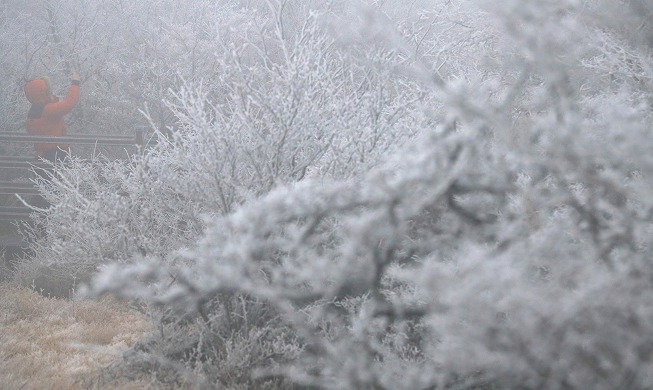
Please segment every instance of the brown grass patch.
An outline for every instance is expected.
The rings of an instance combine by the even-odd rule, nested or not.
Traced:
[[[126,303],[107,297],[100,300],[71,301],[44,297],[29,289],[9,284],[0,284],[0,383],[3,389],[75,389],[98,388],[94,383],[104,367],[120,357],[122,353],[149,332],[151,325],[144,315],[128,308]],[[158,388],[154,383],[121,381],[113,383],[111,387],[101,386],[101,388],[124,389]]]

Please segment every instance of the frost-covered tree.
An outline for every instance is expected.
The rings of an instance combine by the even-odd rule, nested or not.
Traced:
[[[195,240],[203,229],[202,215],[225,215],[248,199],[268,192],[275,186],[300,180],[306,177],[348,177],[358,175],[414,134],[414,125],[422,119],[419,113],[421,91],[404,76],[389,71],[398,57],[382,47],[369,48],[365,44],[341,46],[330,35],[330,8],[305,8],[299,3],[289,14],[284,5],[273,5],[254,15],[254,21],[218,43],[223,53],[217,61],[220,70],[219,79],[193,83],[188,81],[164,103],[174,126],[159,130],[158,116],[147,105],[143,112],[155,130],[145,151],[127,161],[101,165],[102,157],[90,164],[75,158],[52,179],[54,185],[44,187],[45,196],[55,207],[38,217],[47,235],[36,240],[34,263],[59,263],[65,272],[83,275],[103,263],[129,261],[134,254],[161,256],[173,261],[177,258],[175,250]],[[367,61],[375,61],[375,68],[365,69]]]
[[[182,79],[193,81],[213,79],[218,72],[216,59],[220,54],[220,37],[225,35],[230,25],[237,25],[246,12],[239,0],[215,2],[202,0],[189,2],[149,0],[129,3],[113,0],[87,1],[71,1],[31,0],[22,2],[4,1],[1,7],[0,32],[3,38],[2,88],[8,98],[0,104],[4,131],[21,131],[28,106],[22,90],[25,80],[48,75],[52,79],[55,93],[64,93],[61,89],[72,70],[77,70],[82,78],[83,95],[81,103],[69,119],[71,132],[110,134],[131,134],[135,126],[144,122],[139,110],[147,104],[158,128],[165,129],[172,125],[174,117],[163,102],[169,95],[170,89],[178,90]]]
[[[380,4],[360,8],[348,29],[322,30],[314,13],[306,14],[286,30],[282,3],[252,17],[263,25],[222,42],[225,49],[218,62],[224,76],[218,86],[189,84],[167,104],[177,126],[173,132],[160,132],[158,145],[129,167],[106,167],[100,180],[72,180],[101,171],[63,171],[66,180],[51,188],[52,200],[69,199],[47,215],[55,224],[50,244],[89,230],[78,246],[90,245],[93,234],[104,245],[145,236],[116,255],[87,250],[71,258],[87,257],[94,266],[118,259],[120,263],[104,267],[90,289],[94,294],[111,293],[153,304],[160,331],[125,357],[131,366],[158,372],[161,378],[215,387],[410,388],[651,388],[652,323],[650,253],[653,216],[651,138],[651,8],[646,1],[528,1],[443,1],[420,13]],[[85,216],[69,232],[55,226],[77,215]],[[346,13],[327,7],[337,25]]]

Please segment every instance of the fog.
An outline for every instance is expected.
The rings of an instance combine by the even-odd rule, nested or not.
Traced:
[[[143,144],[136,146],[71,145],[72,155],[56,163],[49,178],[34,181],[48,207],[32,208],[31,219],[13,224],[30,249],[3,271],[5,282],[48,292],[65,291],[72,302],[116,296],[148,317],[153,330],[104,368],[115,378],[149,378],[152,388],[319,389],[636,389],[652,387],[653,323],[651,251],[653,212],[652,101],[653,6],[643,0],[616,1],[446,0],[417,1],[185,0],[59,0],[3,1],[0,5],[0,131],[24,135],[30,104],[24,95],[26,82],[48,76],[54,93],[65,100],[74,71],[80,75],[80,100],[65,118],[68,135],[132,137],[138,129],[146,130]],[[35,156],[32,144],[3,143],[1,156]],[[30,207],[29,197],[6,196],[8,204]],[[28,180],[3,167],[2,181]]]

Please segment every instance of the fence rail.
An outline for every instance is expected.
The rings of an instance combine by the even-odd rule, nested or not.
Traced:
[[[60,137],[50,137],[29,135],[12,132],[0,132],[0,143],[44,143],[82,145],[132,146],[144,145],[143,128],[136,128],[134,136],[78,134]],[[49,164],[33,156],[0,156],[0,169],[29,168],[47,168]],[[0,181],[0,195],[37,195],[39,192],[32,182]],[[4,221],[13,220],[24,220],[29,218],[30,209],[23,206],[0,206],[0,220]]]
[[[0,132],[0,141],[9,142],[44,143],[60,144],[91,145],[108,145],[119,146],[142,145],[143,141],[143,135],[142,131],[137,131],[134,137],[127,136],[105,135],[77,135],[58,137],[34,136],[31,135],[17,134],[13,132]]]
[[[5,221],[14,221],[25,220],[29,219],[29,215],[32,210],[26,207],[16,206],[0,206],[0,220]]]
[[[4,181],[0,181],[0,194],[26,194],[35,195],[39,193],[38,189],[34,185],[32,182],[18,182]]]

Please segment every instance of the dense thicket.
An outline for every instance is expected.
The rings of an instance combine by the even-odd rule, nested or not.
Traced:
[[[131,109],[141,107],[154,132],[152,146],[127,164],[117,163],[95,169],[75,159],[50,188],[42,188],[55,206],[44,217],[50,234],[38,242],[32,264],[54,263],[66,273],[101,270],[89,291],[94,294],[111,293],[148,303],[161,331],[124,358],[133,369],[158,371],[162,380],[190,382],[198,387],[263,388],[313,387],[338,389],[385,388],[646,388],[652,385],[651,229],[653,218],[651,135],[653,8],[646,1],[520,1],[467,1],[355,4],[348,2],[190,2],[182,12],[168,14],[167,2],[139,2],[138,25],[107,10],[106,15],[120,19],[124,67],[111,74],[117,56],[109,49],[106,62],[94,63],[90,85],[105,75],[118,92],[108,94]],[[136,119],[108,99],[102,109],[121,112],[114,124],[132,124]]]

